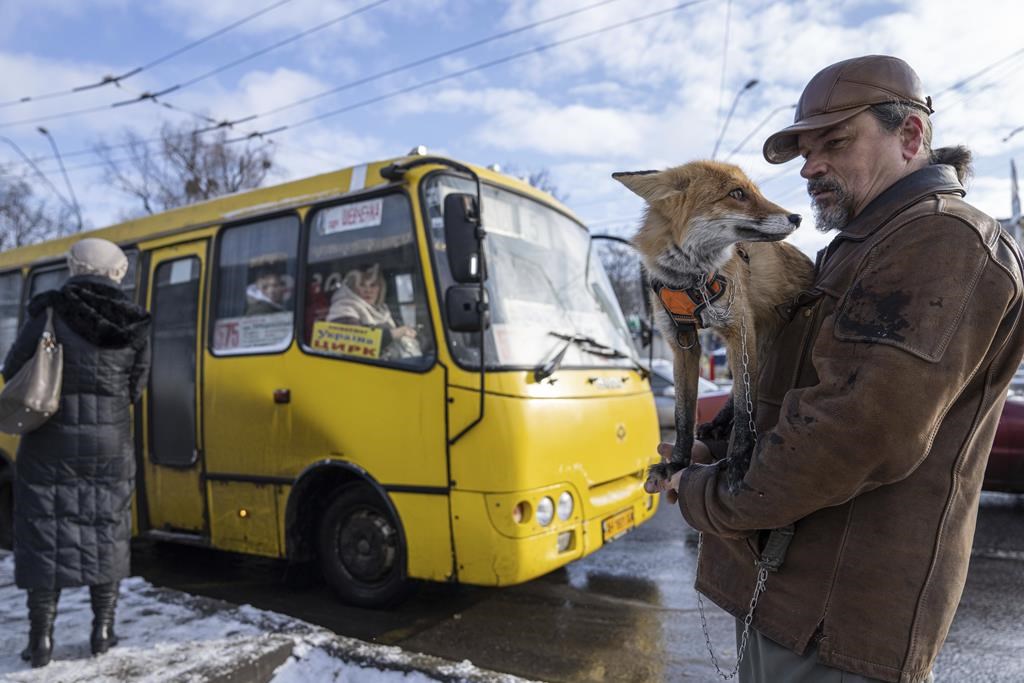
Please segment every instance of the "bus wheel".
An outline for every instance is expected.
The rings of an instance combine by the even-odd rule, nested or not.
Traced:
[[[5,469],[0,472],[0,549],[11,549],[13,545],[13,479],[10,469]]]
[[[318,551],[321,568],[327,582],[344,601],[363,607],[382,607],[394,604],[406,596],[409,586],[406,576],[406,555],[398,525],[378,495],[366,486],[355,485],[342,489],[327,509],[321,521],[318,536]]]

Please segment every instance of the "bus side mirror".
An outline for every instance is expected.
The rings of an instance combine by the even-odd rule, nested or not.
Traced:
[[[444,223],[447,257],[454,282],[471,283],[480,281],[482,269],[482,257],[481,242],[483,234],[480,229],[480,216],[475,195],[463,193],[451,193],[446,196],[444,202]]]
[[[445,296],[446,314],[449,329],[456,332],[480,332],[489,326],[488,306],[485,293],[483,302],[481,299],[481,287],[467,284],[449,286]]]

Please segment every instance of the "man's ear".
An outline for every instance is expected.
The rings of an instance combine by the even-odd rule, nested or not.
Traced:
[[[924,142],[924,124],[920,115],[912,113],[905,118],[900,130],[902,153],[903,158],[908,161],[915,158],[920,150]]]
[[[681,188],[670,183],[664,172],[652,170],[647,171],[625,172],[612,173],[612,177],[620,182],[633,192],[649,202],[654,202],[668,197],[681,191]]]

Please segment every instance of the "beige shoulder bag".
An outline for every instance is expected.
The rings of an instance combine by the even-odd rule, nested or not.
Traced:
[[[5,384],[0,394],[0,431],[11,434],[24,434],[35,430],[50,418],[58,409],[62,382],[63,358],[62,346],[58,343],[54,332],[52,308],[47,308],[47,319],[34,356]]]

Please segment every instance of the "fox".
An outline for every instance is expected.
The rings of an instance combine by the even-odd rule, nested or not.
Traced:
[[[729,439],[725,466],[728,489],[734,496],[742,490],[756,442],[753,410],[756,405],[756,383],[762,359],[785,321],[775,307],[792,301],[803,291],[811,289],[815,269],[809,258],[793,245],[782,241],[799,227],[802,217],[770,202],[738,166],[709,160],[696,160],[670,169],[612,173],[612,177],[646,201],[646,211],[632,240],[651,279],[651,297],[657,325],[672,349],[675,387],[675,444],[669,459],[648,469],[648,490],[655,490],[690,463],[694,439]],[[711,328],[725,340],[733,382],[731,396],[718,416],[697,431],[695,424],[701,349],[696,329]]]

